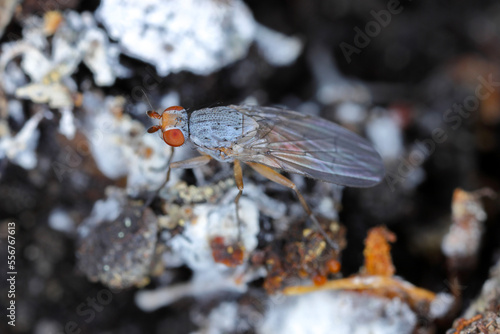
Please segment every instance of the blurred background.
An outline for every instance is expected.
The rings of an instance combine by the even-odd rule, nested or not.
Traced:
[[[81,1],[77,0],[0,0],[0,270],[7,277],[7,239],[10,223],[15,222],[16,326],[8,326],[5,315],[0,324],[1,333],[365,333],[446,333],[457,317],[471,317],[486,310],[463,313],[477,299],[486,280],[497,277],[488,312],[498,320],[485,327],[492,333],[500,327],[500,270],[491,270],[499,258],[500,230],[496,192],[500,185],[500,5],[494,1],[468,1],[224,0]],[[155,195],[165,179],[170,149],[158,136],[145,133],[152,124],[145,111],[179,105],[189,110],[233,104],[252,104],[281,107],[333,121],[367,138],[383,157],[387,175],[380,185],[367,189],[345,188],[289,174],[320,218],[337,223],[343,234],[335,235],[345,248],[331,255],[342,264],[340,273],[326,275],[330,279],[355,275],[363,264],[364,241],[369,229],[383,224],[397,236],[391,251],[397,276],[417,286],[449,297],[439,316],[402,298],[351,293],[337,295],[326,292],[287,298],[276,292],[287,285],[309,285],[317,273],[287,270],[287,246],[308,224],[295,194],[244,168],[245,188],[242,204],[244,263],[231,266],[217,263],[217,235],[235,236],[232,200],[236,194],[231,165],[214,162],[194,170],[173,170],[169,184]],[[269,289],[272,256],[284,263],[283,281]],[[174,161],[198,155],[191,146],[176,149]],[[7,308],[10,284],[1,284],[0,302]]]

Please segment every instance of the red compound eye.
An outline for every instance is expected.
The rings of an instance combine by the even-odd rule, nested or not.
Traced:
[[[179,111],[184,110],[184,108],[180,106],[172,106],[167,108],[163,111],[165,112],[172,111]]]
[[[163,138],[165,142],[169,145],[173,147],[177,147],[182,145],[183,143],[184,145],[185,140],[184,136],[181,130],[177,129],[170,129],[172,130],[168,130],[163,133]]]

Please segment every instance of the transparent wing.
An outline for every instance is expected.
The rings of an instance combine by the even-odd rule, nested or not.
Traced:
[[[292,111],[277,108],[254,106],[238,106],[232,105],[231,107],[256,121],[258,125],[251,140],[246,139],[236,143],[243,148],[235,157],[240,160],[260,163],[275,168],[336,184],[354,187],[370,187],[380,182],[384,176],[385,172],[381,157],[374,149],[370,143],[356,134],[332,122],[316,117],[308,116]]]

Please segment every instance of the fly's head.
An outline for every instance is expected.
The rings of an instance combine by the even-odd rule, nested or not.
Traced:
[[[168,146],[176,147],[183,145],[188,135],[188,118],[186,110],[182,107],[178,106],[173,106],[168,108],[161,114],[151,110],[147,112],[148,116],[154,119],[159,119],[159,124],[151,127],[147,130],[150,134],[159,131],[162,138]]]

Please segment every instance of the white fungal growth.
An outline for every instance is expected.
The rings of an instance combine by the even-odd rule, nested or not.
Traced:
[[[192,0],[172,1],[154,0],[144,1],[122,0],[104,0],[96,12],[97,19],[103,23],[111,37],[119,41],[123,53],[154,65],[160,76],[185,70],[201,75],[207,75],[246,56],[251,43],[255,40],[267,61],[276,66],[286,65],[294,61],[302,50],[302,42],[296,38],[291,38],[258,25],[244,2],[240,0],[217,1],[213,0]]]
[[[37,128],[40,122],[43,118],[43,113],[39,112],[32,116],[25,124],[21,130],[15,136],[11,136],[6,123],[2,123],[0,126],[2,127],[0,138],[0,159],[5,157],[14,163],[26,169],[32,169],[36,167],[37,159],[35,150],[37,146],[39,135],[39,131]]]

